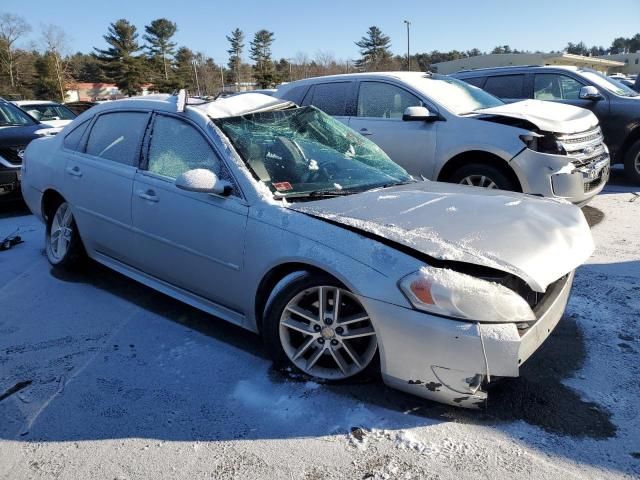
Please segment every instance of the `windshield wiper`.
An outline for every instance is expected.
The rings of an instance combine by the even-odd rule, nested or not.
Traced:
[[[274,196],[279,199],[284,198],[288,199],[297,198],[321,198],[343,196],[361,192],[363,190],[314,190],[314,191],[294,193],[290,194],[280,194],[276,193]]]

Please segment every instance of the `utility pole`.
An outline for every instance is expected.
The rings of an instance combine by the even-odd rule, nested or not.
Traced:
[[[220,73],[221,77],[222,91],[224,92],[225,85],[224,82],[224,73],[222,64],[220,64]]]
[[[411,22],[407,20],[404,20],[405,25],[406,23],[407,29],[407,67],[410,72],[411,69],[410,46],[410,28]]]

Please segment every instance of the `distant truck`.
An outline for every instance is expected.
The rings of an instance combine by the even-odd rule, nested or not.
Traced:
[[[534,99],[564,103],[588,109],[598,117],[611,157],[611,163],[623,163],[627,177],[636,184],[640,185],[640,93],[625,85],[592,69],[567,66],[514,66],[472,70],[455,73],[453,77],[463,80],[509,102],[525,99]]]

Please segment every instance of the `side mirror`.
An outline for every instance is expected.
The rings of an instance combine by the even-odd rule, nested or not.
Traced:
[[[579,96],[580,99],[589,100],[593,101],[602,99],[602,96],[596,87],[592,86],[584,86],[580,89]]]
[[[406,108],[403,114],[402,121],[433,121],[437,119],[437,115],[432,115],[426,107],[422,106],[414,106]]]
[[[219,179],[216,174],[206,169],[194,169],[186,172],[179,176],[175,181],[176,187],[186,191],[215,194],[225,196],[231,195],[232,185],[227,181]]]

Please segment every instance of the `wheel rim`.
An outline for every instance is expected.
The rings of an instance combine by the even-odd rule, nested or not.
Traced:
[[[59,260],[63,259],[69,250],[70,245],[73,232],[73,219],[70,207],[67,203],[62,203],[57,209],[52,222],[49,240],[49,251],[55,260]]]
[[[492,189],[497,189],[498,187],[496,183],[490,178],[484,175],[470,175],[463,178],[459,183],[461,184]]]
[[[302,291],[289,301],[281,316],[279,330],[281,343],[285,352],[294,365],[307,374],[320,378],[336,380],[350,377],[364,370],[374,357],[377,346],[376,335],[370,318],[356,297],[346,290],[331,286],[319,286]]]
[[[640,175],[640,153],[638,153],[635,158],[634,162],[634,166],[636,173]]]

